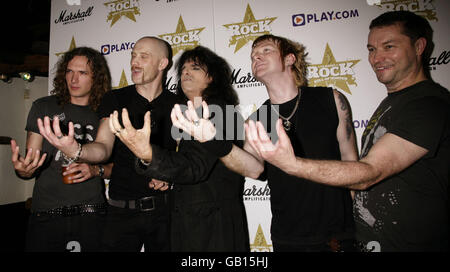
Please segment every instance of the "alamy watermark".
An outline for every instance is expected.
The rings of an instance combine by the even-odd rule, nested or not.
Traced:
[[[245,140],[244,122],[246,122],[243,117],[247,114],[241,112],[241,106],[227,105],[224,108],[215,104],[208,105],[209,113],[209,119],[216,128],[216,134],[214,139],[219,140]],[[253,120],[254,122],[258,121],[262,123],[265,128],[268,135],[274,144],[278,139],[276,128],[276,124],[278,117],[278,115],[272,111],[269,115],[272,107],[279,112],[279,105],[262,105],[258,110],[258,114],[251,114],[247,120]],[[193,140],[194,138],[180,129],[172,125],[171,134],[173,139]],[[196,109],[197,117],[202,118],[202,106]],[[179,105],[183,113],[189,108],[185,105]],[[269,122],[268,117],[270,115],[270,122]]]

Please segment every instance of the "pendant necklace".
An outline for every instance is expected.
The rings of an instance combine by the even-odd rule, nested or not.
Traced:
[[[283,121],[282,122],[283,126],[286,131],[290,131],[290,130],[292,126],[292,122],[289,121],[295,113],[297,111],[299,104],[302,92],[300,88],[299,90],[296,103],[294,108],[290,115],[287,117],[282,116],[275,108],[271,103],[271,106],[272,108]]]

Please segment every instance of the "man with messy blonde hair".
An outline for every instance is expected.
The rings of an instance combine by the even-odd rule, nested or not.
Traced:
[[[221,158],[227,167],[245,176],[262,180],[267,180],[271,189],[271,199],[272,218],[271,235],[274,251],[345,251],[353,249],[353,234],[352,203],[350,190],[315,184],[306,179],[296,177],[265,161],[249,143],[247,137],[243,149],[224,141],[210,140],[216,136],[216,129],[210,121],[206,120],[207,116],[199,120],[194,110],[188,113],[190,120],[184,117],[179,108],[174,108],[172,121],[175,125],[192,134],[197,139],[204,142],[208,149]],[[312,88],[306,86],[306,55],[304,46],[296,42],[275,35],[265,35],[256,39],[252,47],[251,59],[253,76],[266,85],[269,98],[249,119],[263,121],[266,128],[273,128],[277,118],[293,143],[295,155],[311,158],[323,158],[352,161],[358,159],[350,109],[345,97],[339,92],[330,88],[318,87]],[[204,112],[209,112],[204,102]]]

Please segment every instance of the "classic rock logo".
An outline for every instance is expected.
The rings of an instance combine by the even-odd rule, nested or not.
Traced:
[[[68,50],[63,52],[56,53],[54,54],[58,57],[61,55],[66,53],[67,52],[68,52],[77,47],[76,44],[74,37],[73,35],[70,43],[69,48]]]
[[[361,60],[336,61],[336,60],[327,42],[322,62],[321,64],[310,64],[308,67],[308,78],[309,86],[321,86],[325,87],[332,86],[351,94],[350,90],[349,85],[357,85],[354,75],[353,67]]]
[[[251,9],[248,3],[246,10],[243,21],[238,23],[234,23],[222,25],[231,31],[232,36],[230,39],[229,47],[235,45],[234,53],[235,53],[249,42],[254,41],[258,37],[265,34],[270,34],[271,29],[270,25],[277,17],[266,18],[262,19],[256,19]]]
[[[194,48],[199,45],[200,38],[199,34],[206,28],[204,27],[187,30],[181,15],[180,15],[176,29],[175,33],[170,33],[159,35],[158,36],[168,42],[172,47],[172,52],[174,57],[179,51],[184,50],[188,50]]]
[[[114,86],[112,87],[113,91],[115,89],[119,89],[125,87],[129,85],[127,81],[126,75],[123,69],[121,75],[119,82],[119,85],[118,86]]]
[[[136,15],[140,15],[139,2],[138,0],[115,0],[117,1],[112,1],[104,3],[104,5],[108,8],[109,12],[107,19],[107,22],[111,20],[111,24],[110,27],[111,27],[120,19],[124,16],[135,22],[136,22],[135,14]]]
[[[431,20],[438,21],[436,10],[433,4],[435,0],[381,0],[380,3],[374,4],[383,10],[384,12],[389,11],[407,10],[415,13],[431,21]]]
[[[272,245],[267,243],[265,236],[262,229],[261,225],[259,223],[257,230],[255,237],[255,238],[252,244],[250,244],[251,252],[273,252]]]

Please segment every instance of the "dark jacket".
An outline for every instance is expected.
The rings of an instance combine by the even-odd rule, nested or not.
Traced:
[[[185,140],[181,139],[178,148],[178,152],[166,150],[152,144],[153,154],[152,162],[148,167],[137,161],[136,168],[137,172],[154,178],[170,182],[175,185],[171,191],[171,237],[172,251],[249,251],[249,240],[242,195],[244,183],[243,177],[227,169],[221,161],[214,155],[210,153],[198,142],[194,140]]]

